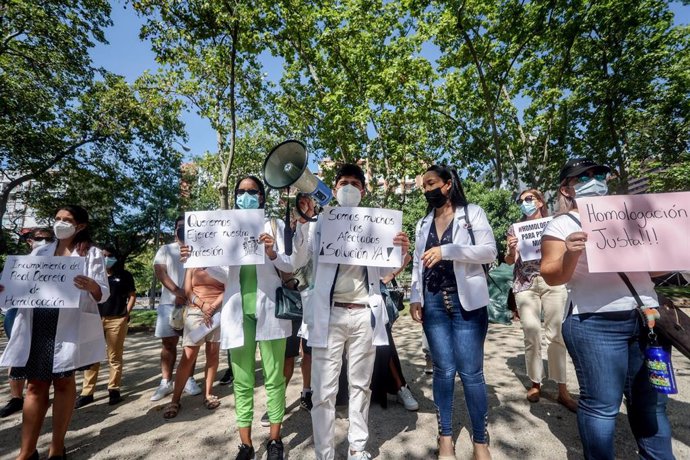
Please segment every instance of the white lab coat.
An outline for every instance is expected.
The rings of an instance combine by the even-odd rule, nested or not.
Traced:
[[[80,290],[79,308],[65,308],[60,310],[56,332],[53,365],[53,373],[65,372],[105,360],[106,356],[104,334],[97,303],[90,293]],[[24,367],[28,361],[32,337],[33,309],[20,308],[15,319],[10,339],[0,361],[0,367]],[[91,278],[101,287],[102,297],[99,302],[105,302],[110,294],[104,259],[100,250],[92,246],[86,255],[83,275]],[[36,256],[53,256],[58,242],[54,242],[38,248],[30,254]],[[71,253],[71,257],[80,257],[76,250]]]
[[[489,302],[489,296],[487,280],[481,264],[489,264],[496,259],[497,251],[493,232],[483,209],[477,205],[469,204],[467,209],[476,244],[472,245],[464,216],[464,207],[457,207],[452,223],[453,227],[453,244],[445,244],[440,246],[443,260],[452,260],[457,284],[459,298],[462,306],[467,312],[486,306]],[[434,210],[417,223],[415,235],[415,250],[413,260],[413,266],[410,303],[424,303],[423,268],[421,257],[424,252],[430,228],[434,221]]]
[[[276,289],[283,284],[275,269],[285,272],[292,272],[293,268],[290,257],[285,255],[283,234],[284,224],[281,220],[276,219],[276,231],[274,249],[278,255],[272,262],[267,256],[264,264],[256,265],[257,283],[257,294],[256,317],[257,321],[256,340],[272,340],[289,337],[292,332],[292,321],[275,318],[275,299]],[[228,349],[242,347],[244,342],[242,296],[240,286],[240,266],[231,266],[227,267],[209,267],[206,272],[226,285],[220,322],[221,340],[221,349]],[[273,235],[270,219],[266,219],[264,231]]]
[[[302,267],[311,259],[313,260],[313,270],[314,282],[310,284],[310,288],[302,292],[303,308],[303,321],[306,326],[306,334],[303,327],[301,331],[309,346],[317,348],[327,348],[330,313],[332,306],[332,291],[336,278],[338,264],[319,262],[318,257],[321,235],[321,216],[316,223],[298,224],[293,245],[293,265],[295,269]],[[369,288],[369,296],[368,301],[374,321],[373,340],[372,346],[389,345],[385,325],[389,322],[383,298],[380,291],[380,279],[393,272],[396,268],[389,268],[366,266]]]

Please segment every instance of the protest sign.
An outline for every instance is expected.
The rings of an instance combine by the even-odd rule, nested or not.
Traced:
[[[393,245],[393,239],[402,229],[402,212],[388,209],[355,207],[325,207],[321,217],[321,242],[319,250],[319,262],[386,267],[399,267],[401,263],[401,247]]]
[[[690,192],[578,198],[577,203],[583,229],[588,235],[586,246],[587,260],[590,272],[678,271],[690,269]]]
[[[0,305],[4,308],[79,308],[80,291],[74,284],[74,277],[84,273],[85,258],[80,257],[28,256],[8,256],[0,283],[6,288],[0,295]]]
[[[552,216],[513,224],[514,226],[515,234],[518,239],[518,244],[517,248],[519,252],[522,261],[529,261],[541,259],[541,236],[548,222],[552,220]]]
[[[191,254],[183,266],[187,268],[194,267],[206,267],[232,265],[255,265],[264,263],[264,245],[258,241],[260,234],[264,232],[264,210],[259,208],[254,210],[226,210],[185,212],[185,231],[184,244],[189,246]]]

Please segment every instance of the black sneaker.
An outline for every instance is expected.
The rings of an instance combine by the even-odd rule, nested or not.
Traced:
[[[83,395],[78,397],[75,403],[75,408],[77,409],[92,403],[94,402],[94,398],[93,395]]]
[[[4,418],[9,416],[17,412],[22,411],[24,399],[22,398],[11,398],[9,402],[0,410],[0,417]]]
[[[300,407],[310,412],[313,406],[312,400],[312,396],[313,392],[311,391],[307,391],[306,393],[302,393],[300,400]]]
[[[112,389],[114,390],[108,390],[109,395],[109,399],[108,404],[111,405],[115,405],[123,401],[123,398],[122,398],[119,390],[118,390]]]
[[[282,440],[270,440],[267,444],[267,460],[284,460],[284,448]]]
[[[234,379],[234,376],[231,368],[228,368],[224,374],[219,380],[219,384],[222,385],[227,385],[233,383]]]
[[[253,446],[249,446],[245,444],[241,444],[239,447],[239,451],[237,456],[235,460],[255,460],[255,452]]]

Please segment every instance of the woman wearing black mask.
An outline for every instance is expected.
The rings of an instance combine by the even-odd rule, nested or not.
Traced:
[[[428,204],[428,215],[419,221],[416,228],[416,243],[411,291],[411,316],[422,324],[428,340],[434,367],[433,380],[433,393],[439,420],[439,460],[455,459],[452,437],[452,414],[455,374],[460,374],[471,424],[475,459],[490,459],[486,426],[488,406],[483,370],[483,348],[488,326],[488,316],[486,308],[489,298],[486,276],[482,266],[495,260],[497,252],[494,236],[485,213],[479,206],[467,203],[458,174],[455,170],[444,166],[432,165],[423,176],[423,188]]]

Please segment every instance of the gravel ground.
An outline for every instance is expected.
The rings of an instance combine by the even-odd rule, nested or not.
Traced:
[[[195,458],[207,460],[235,457],[239,440],[234,419],[234,400],[231,386],[216,386],[216,392],[223,404],[214,412],[202,407],[202,396],[183,396],[181,414],[172,421],[163,421],[162,408],[168,399],[153,403],[148,399],[159,382],[159,341],[150,333],[138,332],[129,334],[126,342],[125,367],[122,390],[126,400],[118,406],[107,406],[107,369],[102,368],[95,403],[75,411],[66,440],[69,459],[172,459]],[[519,324],[490,326],[486,346],[485,371],[490,408],[491,451],[495,459],[574,459],[582,457],[575,416],[555,402],[557,388],[554,382],[545,383],[542,400],[532,405],[524,397],[529,381],[525,371],[522,334]],[[408,317],[401,317],[395,326],[394,333],[408,383],[421,404],[418,412],[408,412],[390,396],[388,409],[372,406],[369,417],[370,437],[368,449],[375,459],[434,459],[437,427],[431,389],[431,377],[424,374],[420,338],[421,328]],[[288,388],[287,409],[283,432],[287,459],[314,459],[309,413],[299,408],[299,392],[302,386],[301,373],[297,370]],[[669,402],[669,412],[674,434],[673,447],[677,459],[690,458],[690,362],[680,354],[673,355],[680,392]],[[470,459],[472,450],[467,428],[468,422],[460,381],[456,387],[455,421],[456,451],[458,459]],[[0,420],[0,459],[12,458],[17,455],[21,428],[21,415],[17,414]],[[259,419],[266,408],[260,366],[258,361],[254,432],[253,437],[258,459],[264,458],[268,429],[260,426]],[[616,441],[617,457],[623,459],[636,458],[635,445],[622,408],[617,425]],[[336,423],[337,458],[346,458],[347,413],[339,411]],[[46,458],[50,439],[51,413],[49,409],[39,443],[39,452]],[[7,379],[4,375],[0,380],[0,401],[3,405],[8,397]],[[576,377],[569,362],[568,375],[571,392],[577,394]],[[198,363],[196,377],[202,382],[203,352]],[[225,371],[226,363],[221,363],[219,376]],[[6,343],[3,337],[0,348]]]

